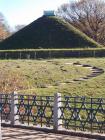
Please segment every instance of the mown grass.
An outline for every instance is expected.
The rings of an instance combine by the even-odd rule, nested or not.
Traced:
[[[74,82],[75,83],[69,82],[77,78],[83,77],[91,73],[91,72],[88,68],[72,65],[73,62],[77,62],[78,61],[82,64],[89,64],[93,66],[96,66],[105,70],[105,58],[86,58],[84,59],[61,59],[41,60],[0,60],[0,92],[9,93],[14,92],[12,91],[16,90],[20,93],[24,93],[40,95],[51,95],[57,92],[59,92],[65,95],[79,96],[98,97],[105,97],[105,74],[103,74],[94,78],[90,79],[86,81]]]

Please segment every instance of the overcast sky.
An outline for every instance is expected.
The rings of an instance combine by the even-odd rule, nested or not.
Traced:
[[[19,24],[24,24],[26,25],[33,21],[39,17],[41,17],[43,14],[43,10],[56,10],[60,5],[64,3],[68,3],[74,0],[0,0],[0,12],[2,12],[6,19],[9,25],[12,27]]]

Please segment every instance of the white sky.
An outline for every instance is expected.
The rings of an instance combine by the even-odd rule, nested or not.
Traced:
[[[41,17],[43,14],[43,10],[57,10],[57,9],[60,5],[64,3],[68,3],[74,0],[0,0],[0,12],[2,12],[6,19],[8,23],[11,27],[15,27],[13,26],[20,24],[24,24],[26,25],[33,21],[39,17]]]

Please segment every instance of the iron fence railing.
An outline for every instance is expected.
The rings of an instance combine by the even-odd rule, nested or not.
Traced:
[[[95,98],[77,97],[70,97],[64,96],[62,100],[62,106],[60,107],[61,113],[60,119],[63,121],[62,124],[66,129],[71,129],[85,131],[98,132],[105,133],[105,99],[101,98]]]
[[[25,95],[18,95],[18,96],[17,100],[16,98],[14,99],[19,101],[18,102],[16,105],[17,109],[16,115],[20,116],[18,118],[18,119],[20,123],[25,124],[23,123],[30,125],[28,124],[39,125],[42,127],[43,125],[47,127],[51,127],[49,126],[53,125],[53,105],[54,97],[52,96],[41,96]]]
[[[83,131],[94,132],[105,133],[105,99],[103,98],[96,98],[78,97],[60,96],[62,95],[57,93],[53,96],[44,96],[26,95],[22,95],[14,93],[15,94],[1,94],[0,97],[1,121],[7,123],[7,122],[13,125],[19,124],[20,125],[30,125],[44,127],[48,127],[52,128],[53,127],[56,131],[60,128],[69,129],[67,130]]]
[[[1,117],[1,121],[9,122],[10,120],[11,106],[11,94],[0,94],[0,109]]]

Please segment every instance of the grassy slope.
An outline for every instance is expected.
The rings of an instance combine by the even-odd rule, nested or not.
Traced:
[[[29,48],[27,49],[48,48],[89,48],[87,47],[94,48],[101,47],[101,45],[100,45],[94,41],[78,30],[71,25],[58,18],[54,17],[49,17],[43,16],[30,24],[4,41],[0,44],[0,49],[24,49]]]
[[[92,58],[90,59],[62,59],[44,60],[5,60],[7,61],[1,60],[0,63],[0,76],[1,74],[0,81],[0,92],[11,92],[14,90],[20,90],[21,93],[32,93],[40,95],[43,94],[52,94],[56,92],[60,92],[63,94],[75,96],[75,95],[84,96],[103,97],[105,97],[105,74],[103,74],[95,78],[91,79],[87,81],[75,83],[68,83],[68,80],[70,80],[74,79],[78,77],[84,76],[90,73],[90,70],[88,69],[70,65],[64,64],[66,63],[70,63],[79,61],[80,63],[85,64],[90,64],[104,69],[105,71],[105,60],[104,58],[98,59]],[[66,84],[64,85],[58,84],[62,82],[66,82]],[[53,85],[52,87],[50,86]]]
[[[0,73],[1,75],[0,80],[0,84],[1,88],[0,89],[2,93],[2,90],[12,92],[12,90],[16,90],[17,89],[21,90],[25,89],[29,89],[38,88],[36,89],[44,88],[50,86],[59,86],[59,83],[65,82],[70,79],[70,80],[88,74],[90,71],[83,68],[71,65],[67,65],[65,61],[63,62],[60,60],[49,61],[43,60],[42,61],[36,60],[30,61],[32,60],[17,60],[19,61],[13,60],[3,60],[5,61],[0,61]]]

